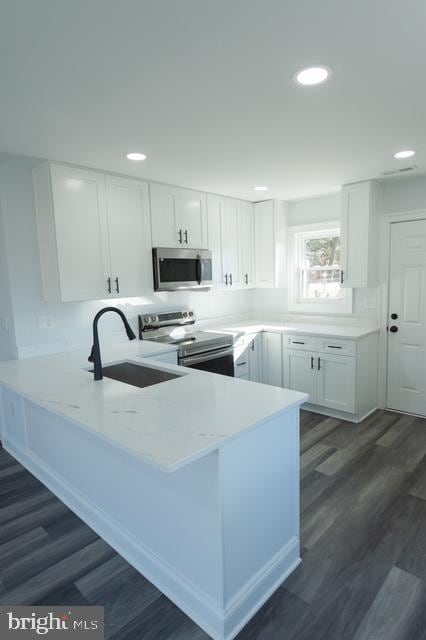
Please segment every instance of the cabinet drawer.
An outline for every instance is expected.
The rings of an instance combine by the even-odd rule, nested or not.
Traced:
[[[288,348],[305,350],[310,351],[316,351],[317,349],[318,338],[314,336],[304,335],[284,335],[284,345]]]
[[[317,348],[319,352],[326,353],[332,353],[336,355],[343,355],[356,356],[356,342],[351,340],[345,340],[330,338],[317,338]]]

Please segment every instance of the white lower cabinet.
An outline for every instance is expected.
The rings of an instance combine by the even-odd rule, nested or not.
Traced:
[[[355,384],[356,358],[349,356],[337,356],[301,350],[285,349],[284,354],[284,386],[290,389],[308,393],[310,397],[310,403],[350,413],[355,413]]]
[[[377,408],[377,332],[355,340],[335,339],[316,336],[312,334],[302,335],[284,336],[283,363],[283,387],[309,394],[310,398],[307,409],[356,422],[360,421]]]
[[[308,393],[312,401],[316,400],[316,382],[317,384],[316,372],[314,368],[314,361],[315,355],[302,350],[296,350],[286,349],[283,354],[284,382],[284,387],[297,391]]]
[[[321,353],[317,355],[317,376],[316,397],[315,401],[317,405],[350,413],[354,413],[356,404],[356,381],[355,377],[356,369],[356,360],[354,357],[323,354]]]
[[[262,332],[262,382],[271,385],[281,387],[283,386],[283,366],[282,343],[282,335],[279,333]]]

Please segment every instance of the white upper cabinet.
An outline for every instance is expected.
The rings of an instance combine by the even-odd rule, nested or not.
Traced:
[[[110,270],[112,281],[112,291],[114,295],[128,297],[137,296],[152,289],[152,256],[150,240],[149,197],[147,182],[106,175],[106,183],[108,224],[110,251]]]
[[[239,287],[241,283],[239,256],[239,220],[238,218],[239,202],[226,197],[224,207],[224,213],[222,217],[222,264],[225,286],[232,287]]]
[[[179,225],[183,232],[183,245],[188,248],[203,249],[207,249],[207,220],[206,195],[203,193],[186,189],[180,189],[180,212]]]
[[[341,194],[341,242],[342,286],[348,288],[377,287],[378,276],[377,272],[378,256],[378,234],[379,218],[381,207],[381,185],[375,182],[369,181],[354,184],[344,185]]]
[[[179,226],[179,191],[177,188],[159,184],[150,183],[149,188],[150,192],[152,247],[173,247],[182,246],[183,237],[181,228]]]
[[[143,294],[142,282],[152,277],[152,267],[147,261],[150,251],[148,199],[145,186],[145,200],[141,195],[143,191],[140,182],[109,177],[100,172],[51,163],[45,163],[36,167],[33,174],[44,298],[50,302],[78,301]],[[139,259],[133,255],[134,247],[138,247]],[[144,274],[141,278],[140,269],[143,261]],[[136,274],[131,271],[136,267]]]
[[[287,203],[275,200],[254,203],[255,265],[255,281],[257,287],[286,287],[287,234]]]
[[[152,247],[170,247],[203,249],[207,248],[207,221],[206,198],[205,193],[160,184],[150,183],[151,209]]]
[[[222,218],[224,214],[225,202],[225,198],[211,194],[207,194],[208,239],[208,248],[212,253],[212,278],[214,287],[219,288],[225,285],[222,266]]]
[[[252,203],[243,201],[239,203],[238,214],[239,244],[240,274],[241,282],[244,287],[253,287],[255,283],[254,252],[254,208]]]
[[[234,288],[247,288],[254,285],[254,216],[252,203],[208,194],[207,199],[208,223],[208,248],[212,251],[213,267],[213,283],[215,287]]]

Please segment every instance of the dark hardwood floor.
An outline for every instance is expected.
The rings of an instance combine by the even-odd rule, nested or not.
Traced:
[[[303,563],[237,637],[241,640],[426,640],[426,420],[378,411],[358,426],[302,411],[302,455],[301,462]],[[116,553],[30,474],[2,449],[0,455],[0,604],[41,604],[56,605],[99,604],[105,606],[106,638],[113,640],[207,640],[207,636],[164,596]]]

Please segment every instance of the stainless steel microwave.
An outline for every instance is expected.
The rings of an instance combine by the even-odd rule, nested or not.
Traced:
[[[208,288],[212,286],[212,256],[211,251],[206,250],[163,248],[153,248],[153,255],[154,291],[171,291],[189,289],[197,289]]]

